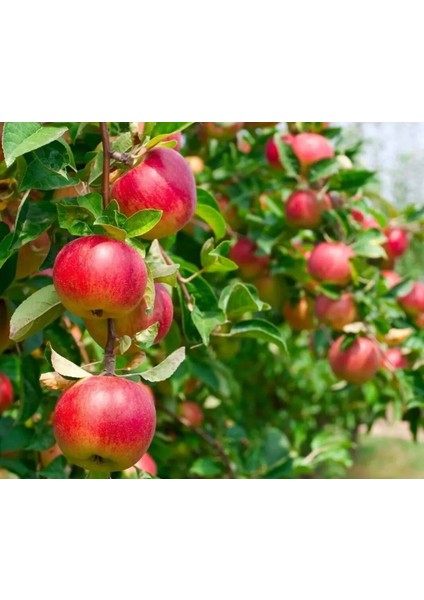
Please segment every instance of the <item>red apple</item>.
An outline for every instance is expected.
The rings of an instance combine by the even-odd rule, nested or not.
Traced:
[[[204,419],[204,415],[202,410],[200,406],[195,402],[191,401],[184,401],[179,405],[179,409],[178,411],[182,421],[188,426],[198,426],[202,423]]]
[[[310,298],[304,296],[294,303],[288,301],[284,304],[283,311],[283,316],[287,322],[294,331],[311,330],[314,326],[313,304]]]
[[[397,285],[402,279],[400,275],[394,271],[392,270],[385,270],[381,272],[386,282],[388,288],[390,289]]]
[[[150,231],[142,236],[147,239],[161,238],[174,234],[185,226],[193,216],[196,205],[196,189],[193,174],[188,164],[180,154],[169,148],[159,147],[148,152],[143,162],[138,166],[128,172],[117,180],[112,187],[110,196],[118,201],[121,212],[128,216],[145,209],[154,209],[163,211],[162,217],[158,224]]]
[[[322,242],[315,247],[311,253],[308,260],[308,271],[313,278],[338,285],[345,285],[351,280],[351,266],[349,261],[355,255],[349,246],[340,242]]]
[[[34,240],[26,244],[19,249],[15,279],[23,279],[37,272],[47,256],[50,249],[50,239],[46,231]]]
[[[381,229],[381,227],[377,220],[373,216],[369,215],[364,215],[362,212],[352,208],[351,213],[354,219],[359,222],[364,230],[371,229]]]
[[[230,250],[228,257],[237,264],[242,275],[247,279],[251,279],[265,272],[269,264],[269,257],[264,255],[260,256],[256,254],[258,248],[255,242],[246,237],[241,237]]]
[[[413,316],[417,316],[421,313],[424,313],[424,283],[420,282],[414,282],[412,289],[408,294],[397,298],[399,303],[407,314]]]
[[[154,341],[156,343],[163,339],[168,333],[173,321],[173,305],[171,297],[164,286],[159,283],[155,283],[155,299],[153,308],[148,315],[144,298],[135,309],[130,313],[114,321],[116,337],[119,338],[126,336],[134,337],[138,333],[143,331],[155,323],[158,323],[158,332]],[[106,344],[108,332],[107,321],[103,319],[87,319],[85,323],[90,334],[97,343],[104,348]]]
[[[6,410],[12,405],[13,401],[13,389],[12,384],[9,378],[4,374],[0,372],[0,414]]]
[[[277,168],[282,168],[282,166],[279,155],[278,149],[273,136],[267,142],[265,148],[265,155],[266,159],[270,166]],[[281,135],[281,140],[285,143],[290,145],[295,136],[288,134]]]
[[[9,314],[6,303],[3,299],[0,298],[0,353],[8,347],[10,343],[9,333],[10,329],[10,319]]]
[[[206,133],[208,137],[224,140],[234,138],[236,134],[243,126],[243,122],[204,122],[203,125]]]
[[[153,458],[149,455],[151,454],[145,453],[142,457],[135,465],[137,468],[142,470],[150,474],[150,475],[157,476],[158,468],[157,470],[157,465]]]
[[[387,242],[383,246],[390,260],[391,259],[395,259],[400,257],[405,253],[409,246],[409,241],[408,236],[406,231],[400,228],[393,228],[385,231],[385,234],[387,238]]]
[[[400,369],[404,369],[408,368],[408,360],[403,354],[400,348],[393,347],[385,351],[383,355],[383,361],[384,365],[388,370],[393,371]]]
[[[294,153],[302,165],[307,167],[321,160],[334,157],[334,150],[328,139],[321,135],[316,133],[301,133],[293,137],[295,138],[291,142]]]
[[[336,330],[342,330],[344,326],[353,322],[356,320],[356,308],[353,296],[349,293],[343,293],[339,299],[331,299],[323,294],[318,295],[315,301],[314,311],[316,316],[319,321],[326,324]]]
[[[150,395],[139,385],[132,381],[112,376],[93,376],[80,381],[64,392],[58,400],[53,417],[53,429],[56,440],[63,453],[71,463],[93,471],[108,472],[124,470],[135,464],[146,452],[152,440],[156,425],[156,411]]]
[[[296,227],[307,228],[312,228],[318,226],[322,219],[322,213],[332,208],[331,199],[327,194],[320,194],[311,190],[300,190],[292,193],[288,199],[285,208],[286,219],[289,225]]]
[[[93,235],[76,239],[65,245],[58,254],[54,263],[53,280],[57,292],[64,306],[73,313],[84,318],[118,318],[134,310],[145,293],[147,281],[147,271],[143,260],[137,251],[121,241],[97,235]]]
[[[328,357],[331,368],[336,376],[351,383],[358,384],[364,383],[372,378],[381,366],[382,362],[381,352],[378,344],[374,341],[364,337],[358,337],[347,349],[343,350],[341,346],[346,336],[342,336],[335,340],[331,346]]]

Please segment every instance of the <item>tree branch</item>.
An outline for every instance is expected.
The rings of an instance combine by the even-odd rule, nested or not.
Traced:
[[[191,430],[195,433],[208,444],[214,449],[219,456],[226,469],[229,478],[236,478],[236,473],[233,467],[229,458],[219,442],[214,438],[212,437],[202,429],[200,427],[196,426],[187,425],[185,421],[172,411],[162,405],[160,408],[167,414],[179,423],[185,427]]]
[[[108,332],[106,346],[105,345],[104,364],[104,371],[106,375],[115,375],[115,368],[116,360],[114,350],[115,341],[116,337],[114,323],[113,319],[107,319]]]

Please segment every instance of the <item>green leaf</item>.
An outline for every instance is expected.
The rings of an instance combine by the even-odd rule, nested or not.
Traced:
[[[233,325],[228,335],[232,336],[249,337],[274,343],[283,350],[287,351],[286,344],[279,329],[274,325],[267,321],[259,319],[248,320],[242,321]]]
[[[18,422],[23,423],[35,413],[39,405],[42,398],[42,393],[39,381],[40,371],[39,363],[35,358],[30,355],[26,356],[23,356],[21,360],[21,381],[19,399],[20,397]]]
[[[143,331],[138,333],[136,337],[137,342],[144,345],[151,346],[156,338],[159,328],[159,324],[160,323],[156,322]]]
[[[182,131],[187,128],[193,124],[193,122],[180,122],[176,123],[160,122],[156,122],[151,132],[152,137],[154,136],[163,135],[163,134],[167,135],[178,132],[178,131]],[[146,122],[145,130],[147,133],[148,127]]]
[[[160,283],[165,283],[172,286],[176,285],[177,278],[176,276],[179,269],[179,265],[177,264],[168,265],[163,263],[151,263],[147,262],[150,268],[154,281]]]
[[[228,319],[239,317],[247,312],[256,312],[270,309],[270,305],[260,300],[257,290],[253,285],[237,281],[232,283],[222,290],[219,301],[219,305],[225,312]]]
[[[90,373],[78,366],[66,358],[62,356],[53,349],[49,343],[49,348],[51,351],[50,360],[55,371],[64,377],[68,378],[79,379],[90,377],[92,376]]]
[[[67,475],[65,471],[65,467],[67,466],[67,462],[65,456],[58,456],[46,467],[39,472],[40,476],[52,479],[66,479]]]
[[[4,126],[2,142],[6,165],[9,167],[14,161],[18,157],[46,145],[62,136],[67,131],[67,127],[43,126],[39,123],[35,122],[6,122]]]
[[[18,342],[23,340],[50,324],[62,314],[64,309],[53,285],[49,285],[39,290],[33,294],[22,303],[18,307],[12,315],[10,326],[10,337],[13,341]]]
[[[267,466],[271,467],[288,457],[290,445],[286,435],[278,429],[274,427],[267,427],[265,431],[265,436],[262,448],[262,454]]]
[[[129,335],[125,335],[119,339],[119,351],[122,356],[124,354],[128,351],[132,344],[132,339]]]
[[[32,439],[34,434],[32,430],[22,425],[14,426],[12,420],[8,421],[4,424],[2,423],[6,420],[2,420],[1,423],[3,425],[0,430],[0,454],[8,452],[12,452],[26,448]]]
[[[137,212],[127,219],[126,220],[123,226],[129,238],[141,236],[151,230],[161,219],[163,212],[161,210],[146,209]]]
[[[69,177],[65,170],[61,172],[57,172],[48,167],[37,155],[33,154],[33,159],[28,165],[19,188],[22,192],[29,189],[48,190],[52,190],[79,184],[80,183],[80,179],[76,177]]]
[[[198,216],[210,226],[216,238],[220,239],[224,237],[226,233],[226,223],[220,211],[218,204],[212,195],[202,188],[197,188],[197,205],[195,213]]]
[[[222,466],[216,461],[208,457],[199,457],[193,464],[190,469],[190,473],[201,476],[206,478],[210,477],[214,477],[222,474]]]
[[[180,347],[170,355],[161,363],[141,373],[140,374],[142,378],[150,382],[159,382],[170,378],[171,376],[185,359],[185,347]]]
[[[277,132],[274,136],[274,141],[277,147],[280,160],[288,177],[295,178],[297,179],[300,169],[300,165],[299,161],[293,151],[292,147],[281,139],[281,132]]]
[[[191,316],[194,324],[201,337],[203,344],[208,346],[211,333],[217,327],[225,322],[225,316],[223,312],[218,312],[213,310],[209,311],[202,311],[198,306],[194,306]]]
[[[94,217],[91,211],[87,208],[79,205],[77,199],[71,199],[64,202],[60,202],[56,204],[59,226],[68,231],[71,235],[78,236],[83,236],[92,234],[93,232]]]
[[[318,181],[320,179],[328,177],[338,172],[339,167],[337,159],[333,158],[329,158],[327,159],[323,159],[313,164],[309,169],[308,174],[308,178],[311,183]]]
[[[352,249],[355,253],[355,255],[367,258],[386,258],[387,256],[382,244],[386,243],[387,237],[381,232],[374,229],[369,229],[364,231],[359,232],[357,239],[352,245]]]
[[[376,174],[373,172],[362,170],[342,170],[340,171],[329,179],[328,184],[329,189],[333,190],[355,192],[373,179]]]
[[[226,272],[238,269],[238,265],[227,257],[229,251],[232,245],[231,241],[224,241],[215,247],[213,238],[209,238],[204,244],[201,250],[201,261],[202,267],[205,272]]]

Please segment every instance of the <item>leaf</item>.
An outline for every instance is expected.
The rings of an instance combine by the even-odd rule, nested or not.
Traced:
[[[179,269],[179,265],[177,264],[168,265],[163,263],[151,263],[147,262],[150,268],[154,281],[160,283],[165,283],[172,286],[176,286],[177,279],[176,275],[177,275]]]
[[[340,171],[329,179],[328,184],[329,189],[333,190],[354,192],[356,191],[374,178],[375,174],[374,172],[363,170],[342,170]]]
[[[125,354],[128,351],[132,344],[132,338],[127,335],[123,335],[119,340],[119,351],[121,355]]]
[[[39,381],[41,386],[45,389],[53,391],[63,391],[67,389],[73,385],[74,381],[66,379],[56,372],[54,371],[41,374]]]
[[[93,234],[94,216],[90,209],[84,206],[80,206],[76,199],[70,199],[65,202],[61,202],[56,204],[59,226],[62,228],[67,230],[71,235],[78,236],[83,236]]]
[[[215,248],[214,242],[213,238],[209,238],[204,244],[201,250],[201,262],[204,272],[226,272],[238,269],[237,264],[227,257],[229,251],[232,245],[230,241],[226,241],[222,242]]]
[[[191,316],[194,324],[201,337],[204,345],[208,345],[211,333],[217,326],[222,325],[225,321],[225,316],[223,312],[212,311],[202,311],[198,306],[194,306]]]
[[[161,363],[141,373],[140,374],[142,378],[150,382],[159,382],[168,379],[177,369],[185,359],[185,347],[180,347],[170,355]]]
[[[22,341],[51,323],[63,313],[64,309],[53,285],[49,285],[39,290],[33,294],[17,307],[11,318],[10,329],[10,339],[16,342]]]
[[[379,231],[373,229],[369,229],[364,231],[359,232],[357,239],[352,245],[352,249],[355,253],[355,255],[370,258],[386,258],[387,256],[382,244],[386,242],[387,239],[385,235]]]
[[[67,466],[67,462],[65,456],[58,456],[50,463],[46,467],[39,471],[39,475],[51,479],[66,479],[67,475],[65,471],[65,467]]]
[[[265,435],[262,448],[262,455],[265,462],[268,467],[271,467],[282,460],[288,458],[290,445],[286,435],[278,429],[274,427],[267,427],[265,431]]]
[[[67,377],[75,379],[80,379],[84,378],[91,377],[91,373],[90,373],[83,369],[64,357],[57,353],[49,343],[49,349],[51,350],[51,354],[50,359],[54,369],[58,373],[64,377]]]
[[[35,413],[40,403],[42,397],[42,393],[39,381],[40,368],[39,363],[33,356],[29,355],[27,356],[23,356],[21,360],[21,381],[19,399],[20,397],[19,410],[18,422],[23,423]]]
[[[227,318],[231,319],[237,317],[239,317],[247,312],[254,312],[267,310],[271,307],[266,303],[260,300],[257,290],[253,285],[236,281],[222,290],[219,301],[219,305],[226,313]]]
[[[299,161],[293,151],[292,147],[281,139],[281,133],[277,132],[274,136],[274,141],[277,147],[280,161],[283,166],[285,171],[289,177],[297,179],[300,169],[300,165]]]
[[[18,426],[13,426],[13,420],[11,420],[6,423],[6,427],[3,427],[0,433],[0,454],[8,452],[12,452],[26,448],[31,441],[34,434],[32,430],[22,425]]]
[[[28,165],[23,178],[19,187],[21,191],[32,189],[45,190],[47,191],[79,184],[80,183],[80,179],[76,177],[69,177],[64,169],[63,172],[57,172],[48,167],[38,156],[34,155],[34,158]]]
[[[339,166],[337,159],[333,158],[328,158],[315,162],[309,169],[308,174],[308,178],[311,183],[318,181],[320,179],[328,177],[338,172]]]
[[[62,136],[67,131],[67,127],[43,126],[39,123],[35,122],[6,122],[4,126],[2,142],[6,165],[9,167],[14,161],[18,157],[46,145]]]
[[[222,474],[222,466],[216,461],[208,457],[199,457],[193,464],[190,468],[190,473],[201,476],[206,478],[211,477],[217,476]]]
[[[160,323],[156,322],[143,331],[138,333],[136,336],[136,339],[138,343],[150,346],[152,345],[157,335]]]
[[[123,226],[129,238],[141,236],[151,230],[161,219],[163,212],[161,210],[146,209],[137,212],[126,220]]]
[[[259,319],[248,320],[242,321],[233,325],[228,335],[232,336],[249,337],[274,343],[283,350],[287,351],[286,344],[279,329],[274,325],[267,321]]]
[[[226,233],[226,223],[220,211],[218,203],[210,193],[201,188],[197,188],[197,204],[195,214],[207,223],[211,228],[216,238],[220,239],[224,237]]]

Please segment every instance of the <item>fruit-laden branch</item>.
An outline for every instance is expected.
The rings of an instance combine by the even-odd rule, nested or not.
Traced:
[[[103,154],[103,163],[102,186],[103,203],[104,209],[109,204],[109,197],[110,157],[110,142],[107,124],[108,123],[102,122],[100,123],[102,136]],[[114,351],[115,337],[115,329],[113,319],[107,319],[107,328],[108,332],[104,358],[104,370],[106,375],[114,375],[116,361]]]
[[[185,299],[187,303],[188,310],[191,311],[193,310],[193,300],[188,291],[184,281],[181,275],[177,271],[176,277]],[[169,266],[174,264],[167,254],[163,248],[159,244],[160,251],[164,260]]]
[[[193,425],[187,425],[185,421],[172,411],[162,405],[161,408],[162,410],[183,426],[188,428],[195,433],[213,448],[219,456],[226,469],[229,478],[236,478],[236,473],[227,454],[226,453],[219,442],[214,438],[213,438],[202,429],[200,427]]]

